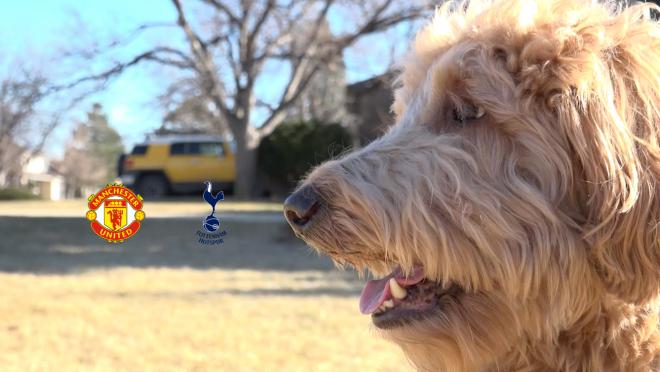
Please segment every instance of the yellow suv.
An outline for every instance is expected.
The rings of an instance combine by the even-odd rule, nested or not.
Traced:
[[[122,155],[119,160],[118,173],[123,184],[131,188],[145,197],[154,198],[162,197],[171,192],[183,192],[202,191],[204,187],[203,182],[208,180],[214,182],[214,189],[232,190],[235,179],[235,159],[233,146],[221,137],[202,135],[171,135],[156,137],[135,146],[130,154]]]

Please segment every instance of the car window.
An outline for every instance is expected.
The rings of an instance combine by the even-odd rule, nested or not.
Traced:
[[[221,143],[199,143],[199,154],[209,156],[220,157],[224,156],[224,151]]]
[[[200,154],[200,150],[199,143],[186,143],[186,148],[185,153],[189,155],[198,155]]]
[[[131,153],[133,155],[142,155],[146,154],[147,148],[149,148],[145,145],[136,145],[133,149]]]
[[[172,143],[170,147],[170,154],[173,155],[181,155],[186,154],[186,148],[185,143]]]
[[[170,149],[170,155],[196,155],[209,156],[220,157],[224,156],[224,150],[221,143],[215,142],[204,143],[192,142],[186,143],[175,143],[171,144]]]

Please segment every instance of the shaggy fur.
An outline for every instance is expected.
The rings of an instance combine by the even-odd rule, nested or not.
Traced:
[[[393,108],[397,121],[384,136],[362,149],[314,169],[303,184],[311,186],[323,200],[313,226],[300,234],[312,246],[340,263],[383,275],[399,264],[406,271],[423,264],[427,278],[440,286],[459,285],[462,293],[446,297],[435,315],[381,332],[399,346],[419,370],[435,371],[660,371],[660,27],[649,17],[654,5],[636,5],[626,8],[584,0],[509,0],[492,2],[472,1],[467,4],[448,4],[439,9],[433,21],[418,34],[411,52],[404,61]],[[483,116],[474,115],[478,108],[486,110]]]

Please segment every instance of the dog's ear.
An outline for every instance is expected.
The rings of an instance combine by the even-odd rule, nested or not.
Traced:
[[[591,41],[594,49],[580,57],[584,59],[581,70],[583,86],[571,86],[555,106],[562,127],[566,132],[576,161],[575,182],[579,185],[577,198],[583,213],[583,235],[590,248],[590,259],[609,292],[628,302],[643,303],[660,294],[660,26],[645,15],[650,7],[637,5],[614,17],[613,21],[592,29],[584,28],[580,36],[587,46]]]

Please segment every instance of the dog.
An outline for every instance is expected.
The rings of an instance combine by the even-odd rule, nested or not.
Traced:
[[[383,336],[399,345],[417,369],[425,371],[660,371],[660,27],[652,14],[660,9],[652,4],[621,5],[584,0],[475,0],[468,3],[447,3],[437,10],[433,20],[419,32],[408,55],[404,56],[392,107],[396,121],[383,136],[363,148],[316,167],[284,203],[284,214],[297,236],[341,266],[349,266],[380,278],[366,282],[359,305]]]

